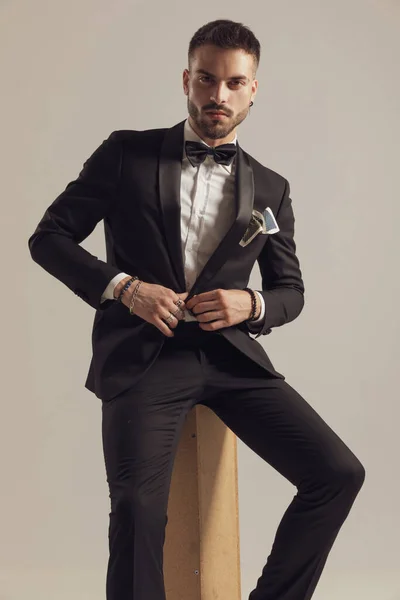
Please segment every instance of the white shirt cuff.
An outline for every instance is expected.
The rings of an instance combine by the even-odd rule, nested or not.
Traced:
[[[260,315],[257,320],[252,321],[251,323],[255,325],[260,323],[264,320],[265,310],[265,302],[263,297],[261,293],[257,291],[254,292],[258,295],[261,305],[261,310]]]
[[[106,299],[111,300],[115,300],[114,295],[114,290],[120,281],[126,277],[130,277],[131,276],[127,274],[122,272],[116,275],[109,283],[104,291],[100,301],[101,303],[105,301]]]

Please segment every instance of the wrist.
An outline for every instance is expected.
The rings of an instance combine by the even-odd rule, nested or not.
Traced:
[[[256,293],[252,290],[250,291],[247,287],[246,292],[248,296],[249,304],[246,320],[250,320],[252,315],[253,305],[253,294],[254,296],[256,305],[255,312],[253,319],[253,320],[257,320],[260,317],[261,313],[261,304],[260,299],[257,293]]]
[[[115,286],[114,291],[114,299],[117,299],[121,292],[124,286],[130,278],[132,276],[128,276],[123,279]],[[128,290],[130,289],[129,287]]]

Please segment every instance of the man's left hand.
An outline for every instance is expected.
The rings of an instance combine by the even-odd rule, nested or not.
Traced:
[[[238,324],[250,318],[251,309],[251,296],[247,291],[234,289],[230,290],[221,289],[217,289],[196,295],[186,303],[186,308],[190,309],[200,324],[201,329],[212,331]]]

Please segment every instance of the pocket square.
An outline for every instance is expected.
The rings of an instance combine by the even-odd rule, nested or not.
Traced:
[[[280,231],[280,229],[277,223],[270,207],[267,207],[263,212],[264,219],[265,225],[265,233],[272,234],[276,233]]]
[[[270,207],[268,207],[261,213],[255,209],[253,209],[251,219],[244,235],[239,243],[243,247],[248,245],[259,233],[268,234],[272,234],[276,233],[280,230]]]

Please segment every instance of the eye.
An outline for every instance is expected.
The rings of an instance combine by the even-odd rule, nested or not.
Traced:
[[[244,85],[245,83],[240,80],[232,80],[230,83],[236,86],[241,84]],[[205,80],[209,81],[212,79],[208,76],[201,76],[199,79],[200,81]]]

